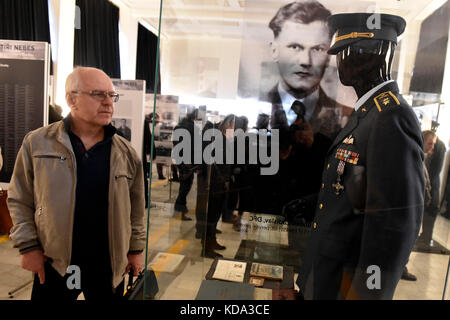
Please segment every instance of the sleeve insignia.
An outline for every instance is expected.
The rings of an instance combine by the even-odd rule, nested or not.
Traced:
[[[382,107],[386,107],[390,105],[400,105],[400,103],[396,96],[390,91],[388,91],[381,94],[374,98],[374,101],[376,105],[379,112],[381,112],[382,111]]]

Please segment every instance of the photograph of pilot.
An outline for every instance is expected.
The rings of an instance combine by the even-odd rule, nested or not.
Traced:
[[[257,212],[264,212],[274,214],[281,214],[283,207],[291,201],[306,195],[318,192],[320,186],[322,169],[324,164],[326,152],[337,134],[345,124],[353,109],[337,101],[326,93],[323,85],[328,81],[322,81],[329,66],[330,58],[327,52],[332,42],[326,19],[331,15],[331,11],[316,0],[307,0],[288,3],[280,7],[268,21],[266,28],[270,29],[271,37],[269,48],[272,61],[272,69],[276,76],[272,75],[274,81],[270,86],[266,85],[267,91],[259,93],[259,100],[271,103],[271,112],[269,116],[270,130],[280,129],[280,142],[278,146],[280,157],[278,173],[273,176],[260,176],[252,178],[254,194],[264,195],[254,208],[247,208]],[[328,92],[341,90],[336,77],[336,88],[330,90],[328,85]],[[266,76],[268,68],[261,73]]]
[[[314,132],[320,132],[333,139],[343,125],[342,117],[350,115],[352,109],[330,98],[322,88],[320,84],[329,62],[327,51],[330,46],[331,37],[326,20],[332,13],[320,3],[316,1],[308,1],[306,2],[293,2],[281,7],[269,23],[269,27],[273,33],[273,38],[270,44],[271,55],[278,68],[280,77],[278,82],[262,99],[272,103],[272,113],[271,126],[279,127],[285,124],[290,125],[294,123],[299,114],[298,107],[304,115],[304,120],[310,124]],[[284,111],[287,120],[281,115],[279,111]],[[299,107],[293,106],[295,102]]]
[[[331,44],[331,35],[328,28],[327,19],[333,13],[320,2],[315,0],[305,0],[282,4],[268,20],[265,28],[271,32],[266,38],[266,56],[262,57],[259,66],[261,75],[258,87],[258,100],[270,104],[270,113],[263,118],[268,118],[269,130],[279,130],[279,144],[272,146],[279,149],[279,169],[275,175],[267,176],[259,175],[258,170],[246,170],[257,175],[249,178],[251,185],[249,194],[258,195],[257,201],[251,200],[246,203],[253,204],[252,208],[246,207],[247,211],[285,216],[288,226],[288,241],[289,249],[297,264],[293,268],[298,271],[311,229],[303,219],[297,219],[295,215],[285,214],[284,208],[294,200],[320,192],[322,171],[325,164],[326,154],[334,139],[346,123],[354,108],[337,101],[338,92],[346,91],[339,82],[335,66],[330,66],[330,57],[327,52]],[[241,63],[239,85],[242,89],[237,91],[244,96],[254,94],[249,84],[251,66],[246,64],[248,61],[245,57]],[[349,95],[340,95],[342,101],[352,104],[356,99],[353,93]],[[242,49],[241,56],[246,54]]]

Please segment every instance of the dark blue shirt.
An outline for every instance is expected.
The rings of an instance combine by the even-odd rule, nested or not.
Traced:
[[[104,139],[87,150],[79,137],[71,131],[70,126],[71,117],[70,115],[63,120],[66,129],[69,135],[76,160],[76,168],[77,178],[73,234],[72,247],[72,264],[86,265],[109,263],[110,259],[109,250],[108,227],[108,199],[109,193],[110,159],[112,139],[117,130],[111,125],[104,126],[105,133]]]

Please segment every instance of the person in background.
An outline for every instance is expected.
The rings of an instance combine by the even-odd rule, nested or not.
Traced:
[[[195,213],[196,219],[195,230],[196,228],[195,238],[200,239],[204,238],[206,234],[207,218],[207,213],[209,190],[209,178],[210,166],[203,162],[196,170],[197,176],[197,195]],[[210,121],[207,121],[204,126],[202,130],[202,137],[207,130],[214,128],[214,124]],[[203,141],[202,148],[202,154],[208,142]],[[216,233],[221,233],[220,231],[216,229]]]
[[[131,268],[136,276],[143,268],[143,252],[146,241],[144,221],[144,196],[142,164],[137,153],[126,139],[116,135],[116,130],[111,124],[115,103],[119,99],[111,80],[103,71],[93,68],[77,67],[66,79],[66,101],[71,110],[65,119],[33,131],[27,134],[18,153],[8,192],[8,206],[13,223],[10,235],[15,247],[19,249],[22,268],[35,273],[31,299],[52,301],[75,300],[82,291],[86,300],[120,299],[123,295],[124,276]],[[80,286],[72,289],[67,286],[67,280],[75,272]]]
[[[166,178],[163,173],[164,165],[163,163],[156,163],[158,178],[160,180],[165,180]],[[179,179],[176,165],[171,165],[172,176],[171,181],[175,182],[179,182]],[[156,138],[159,134],[157,130],[157,127],[160,122],[160,117],[158,113],[156,113],[155,116],[155,130]],[[151,113],[147,116],[150,120],[150,126],[152,125],[153,119],[153,113]]]
[[[259,130],[268,130],[269,127],[270,117],[269,115],[262,113],[260,114],[258,114],[256,125],[254,128],[254,129]]]
[[[433,122],[432,130],[426,131],[423,132],[424,142],[424,151],[426,155],[425,163],[431,183],[431,203],[425,207],[423,220],[422,233],[418,240],[420,244],[426,247],[431,247],[434,245],[432,241],[432,236],[437,215],[439,211],[440,183],[440,175],[443,165],[445,153],[445,145],[438,138],[436,134],[436,130],[438,126],[437,122]]]
[[[154,125],[155,127],[155,132],[160,121],[160,117],[158,113],[155,114],[151,113],[147,116],[150,120],[150,125],[152,125],[152,122],[155,121]],[[156,164],[157,168],[158,178],[160,180],[165,180],[166,178],[163,173],[163,169],[164,165],[162,163],[158,163]],[[157,137],[159,135],[156,133],[155,137]],[[152,132],[151,134],[153,134]]]
[[[423,167],[425,179],[425,187],[424,204],[425,208],[431,205],[432,198],[431,191],[431,184],[430,179],[426,165],[424,160]],[[435,141],[435,137],[432,132],[428,131],[428,134],[425,130],[422,134],[428,138],[424,138],[424,153],[426,154],[434,148]],[[409,272],[406,264],[402,272],[401,279],[409,281],[416,281],[417,277],[413,274]],[[419,238],[415,241],[421,243]]]
[[[63,119],[62,112],[63,111],[61,107],[59,105],[53,104],[55,105],[49,105],[49,124],[59,121]]]
[[[131,141],[131,130],[126,124],[127,119],[121,119],[121,125],[117,130],[122,133],[122,136],[129,141]]]
[[[244,116],[236,117],[235,124],[235,161],[232,168],[232,172],[228,204],[228,210],[231,214],[228,219],[233,225],[233,229],[236,231],[241,231],[241,228],[243,212],[254,207],[254,201],[256,201],[256,196],[253,191],[251,179],[253,178],[250,170],[254,165],[248,163],[249,153],[249,145],[250,141],[247,136],[248,126],[248,118]],[[239,150],[237,140],[244,137],[245,141],[245,150]],[[239,152],[245,152],[246,158],[243,164],[238,163],[237,158],[239,156]],[[261,119],[265,116],[260,117],[261,113],[258,117],[257,126],[264,126]],[[232,216],[233,210],[238,210],[238,216],[233,215]],[[267,124],[268,126],[268,117],[266,114]],[[222,221],[225,222],[224,217],[222,217]],[[255,134],[253,133],[249,133],[248,135]]]
[[[220,218],[226,199],[226,195],[229,191],[230,185],[231,169],[230,165],[226,164],[225,153],[224,152],[222,162],[222,164],[214,163],[210,166],[210,170],[209,194],[207,210],[207,222],[205,235],[202,239],[202,243],[203,247],[202,252],[202,257],[215,258],[219,258],[223,256],[214,250],[224,250],[227,248],[218,243],[216,237],[217,224]],[[219,141],[214,140],[213,143],[222,143],[224,150],[227,148],[226,144],[232,142],[233,136],[227,136],[234,130],[235,120],[235,115],[230,114],[217,126],[221,133],[221,140]]]
[[[450,152],[447,152],[443,172],[443,178],[441,202],[441,214],[444,218],[449,219],[450,219],[450,207],[449,209],[450,203]],[[450,139],[448,145],[449,147],[450,145]]]
[[[150,127],[151,123],[151,119],[149,115],[146,115],[144,119],[144,128],[143,149],[143,153],[142,157],[143,165],[144,178],[145,192],[145,207],[148,208],[149,201],[148,196],[149,187],[150,171],[150,162],[146,159],[151,155],[152,147],[152,137]],[[153,155],[152,160],[156,159],[156,149],[153,141]]]
[[[198,109],[196,109],[193,111],[180,121],[180,122],[174,129],[174,133],[178,130],[184,130],[188,132],[190,136],[191,146],[191,158],[189,159],[189,163],[179,163],[177,167],[179,174],[179,180],[180,184],[179,191],[175,204],[174,208],[176,212],[181,212],[181,219],[184,221],[189,221],[193,219],[187,216],[188,211],[187,204],[187,197],[191,189],[193,183],[195,166],[194,163],[194,136],[196,128],[194,123],[197,119],[198,115]],[[181,141],[174,141],[174,147]]]

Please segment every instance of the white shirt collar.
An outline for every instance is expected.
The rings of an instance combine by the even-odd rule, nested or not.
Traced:
[[[394,82],[394,80],[389,80],[380,84],[373,88],[362,96],[360,99],[358,99],[355,105],[354,110],[357,111],[363,104],[367,102],[367,101],[373,94],[384,86],[392,82]]]
[[[319,86],[315,91],[309,95],[301,99],[297,99],[289,93],[284,89],[280,82],[278,85],[278,91],[281,99],[282,105],[287,117],[288,123],[290,125],[296,120],[297,116],[293,110],[291,109],[293,102],[297,100],[302,102],[306,106],[305,121],[309,121],[314,111],[316,105],[319,98]]]

